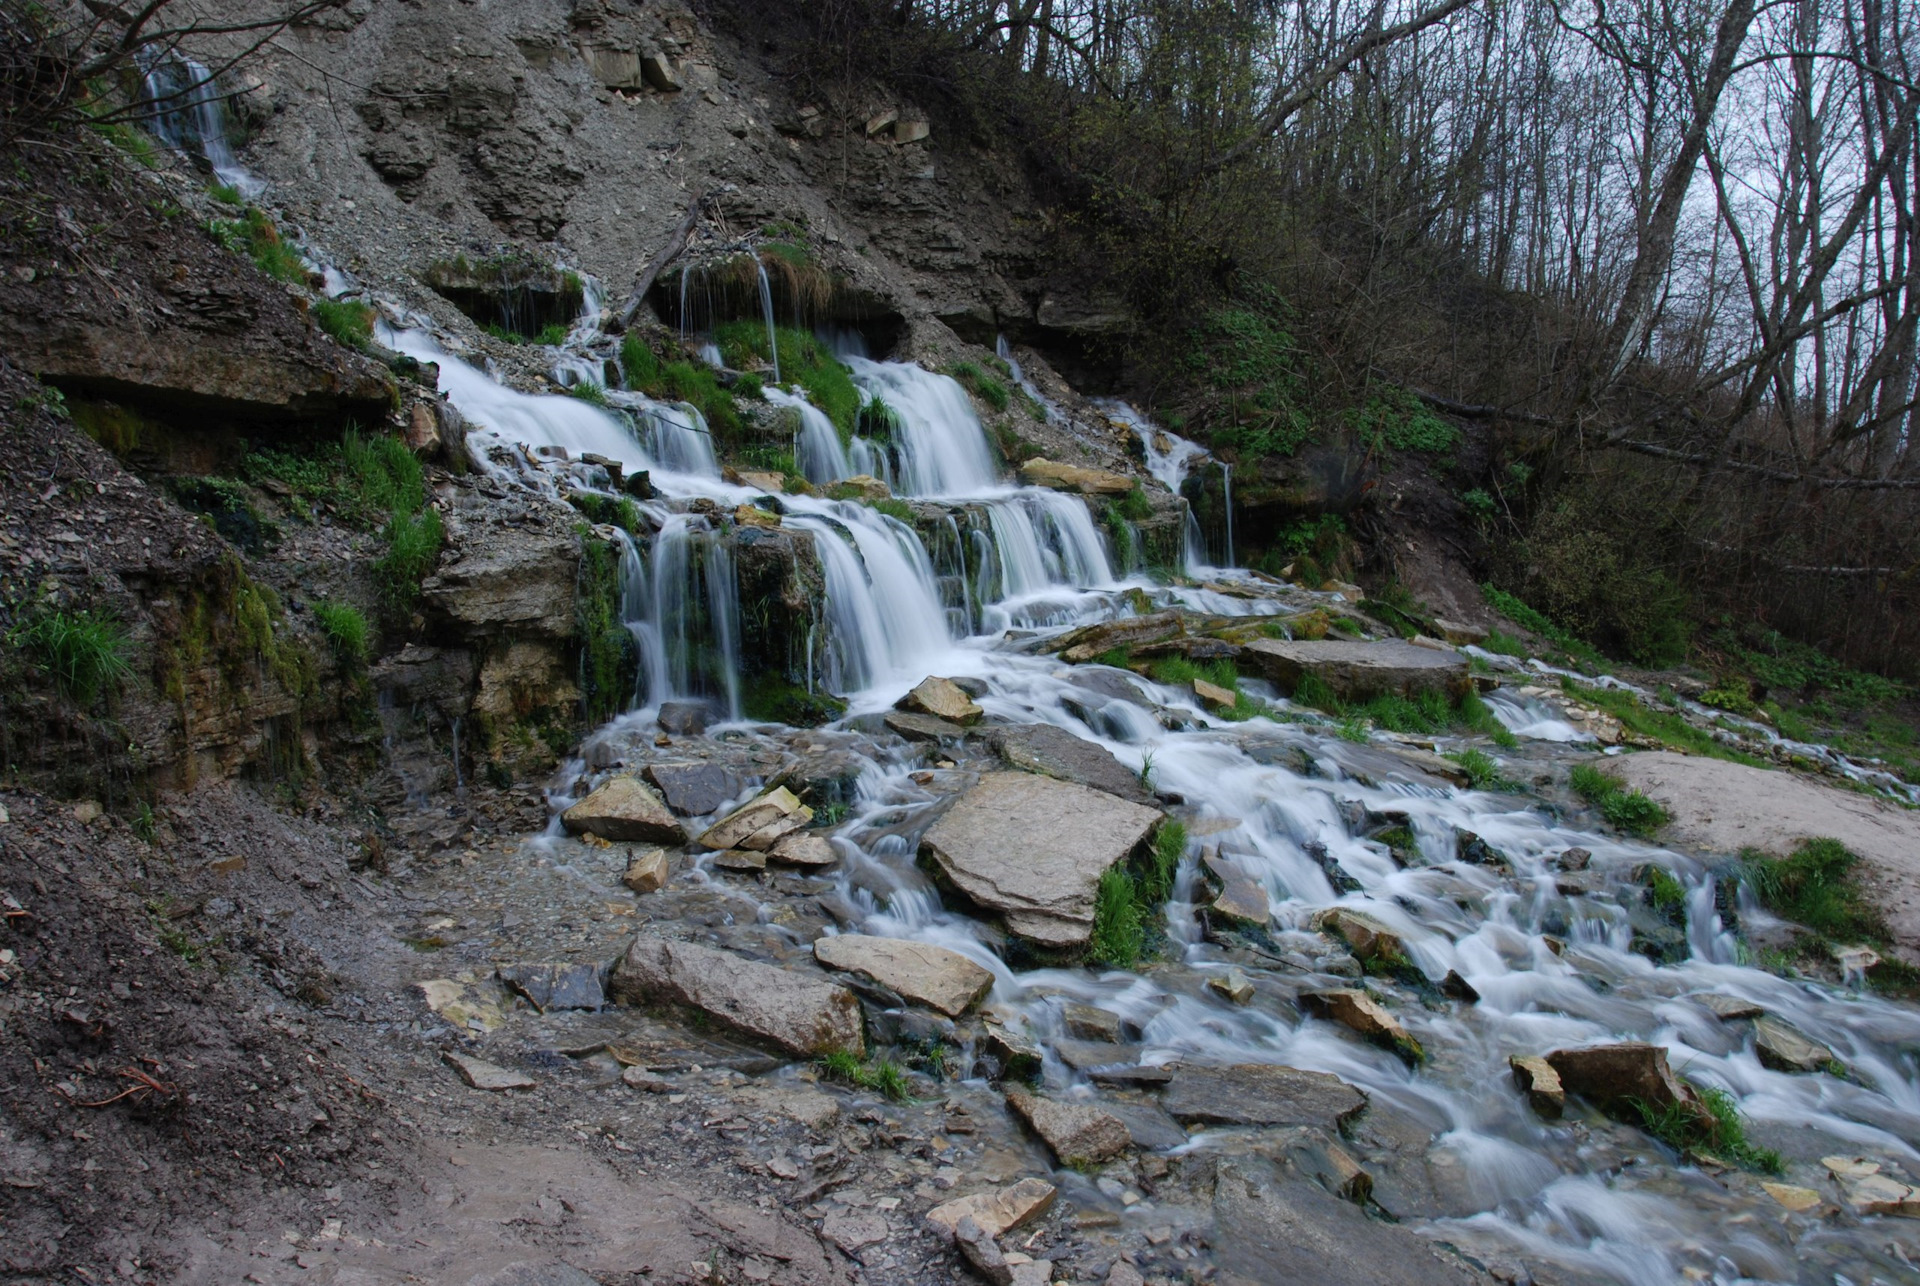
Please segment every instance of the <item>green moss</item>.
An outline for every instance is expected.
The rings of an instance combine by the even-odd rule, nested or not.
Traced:
[[[1630,834],[1643,837],[1651,835],[1671,820],[1663,807],[1640,791],[1629,789],[1618,779],[1589,764],[1576,764],[1571,771],[1570,784],[1575,793],[1599,810],[1610,825]]]
[[[1692,725],[1679,715],[1650,707],[1632,693],[1618,689],[1589,687],[1564,678],[1561,685],[1563,691],[1610,714],[1630,731],[1692,754],[1716,758],[1762,768],[1771,767],[1767,762],[1721,743],[1709,733]]]
[[[1658,1108],[1640,1099],[1627,1100],[1648,1132],[1679,1151],[1701,1153],[1767,1174],[1780,1174],[1785,1163],[1778,1152],[1754,1145],[1746,1138],[1746,1127],[1735,1100],[1727,1091],[1713,1087],[1699,1089],[1699,1108],[1680,1103]]]
[[[1177,819],[1169,819],[1161,824],[1156,833],[1149,866],[1137,883],[1137,894],[1144,907],[1157,908],[1172,896],[1176,874],[1187,849],[1189,838],[1187,826]]]
[[[909,1079],[905,1070],[890,1060],[883,1059],[863,1064],[855,1055],[843,1050],[834,1050],[820,1059],[818,1065],[825,1080],[871,1089],[894,1102],[910,1102],[912,1098]]]
[[[620,365],[627,388],[643,390],[653,385],[660,379],[661,363],[659,358],[637,333],[629,332],[622,340],[620,348]]]
[[[637,688],[640,660],[637,643],[621,617],[618,556],[612,544],[590,538],[584,542],[576,580],[575,633],[580,652],[579,668],[583,710],[588,724],[601,724],[627,708]]]
[[[1458,443],[1459,431],[1404,388],[1389,388],[1374,395],[1362,406],[1345,412],[1349,425],[1369,448],[1375,452],[1385,449],[1434,453],[1451,450]]]
[[[1501,771],[1497,762],[1490,756],[1475,748],[1468,748],[1460,751],[1449,753],[1445,757],[1458,765],[1467,777],[1469,788],[1477,790],[1515,791],[1521,789],[1519,785],[1507,779]]]
[[[960,383],[971,394],[996,412],[1005,411],[1010,403],[1010,395],[1007,385],[974,362],[963,360],[948,364],[942,372]]]
[[[338,342],[357,351],[365,351],[371,343],[378,314],[371,306],[357,301],[343,301],[326,299],[316,302],[313,308],[314,319],[323,331]]]
[[[749,678],[741,694],[742,711],[746,718],[760,722],[777,722],[799,727],[812,727],[830,722],[844,715],[847,707],[845,702],[825,692],[810,692],[778,674],[763,673]]]

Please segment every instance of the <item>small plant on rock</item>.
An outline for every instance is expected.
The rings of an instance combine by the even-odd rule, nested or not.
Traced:
[[[123,624],[106,613],[83,609],[77,611],[43,610],[28,616],[9,631],[6,640],[52,677],[59,691],[81,708],[90,708],[103,693],[112,689],[130,674],[131,641]]]

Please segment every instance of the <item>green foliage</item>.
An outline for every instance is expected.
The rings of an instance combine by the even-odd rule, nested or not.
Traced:
[[[1158,908],[1172,896],[1175,878],[1186,851],[1189,837],[1186,825],[1177,819],[1169,819],[1161,824],[1154,838],[1154,844],[1148,868],[1136,883],[1136,895],[1145,906]]]
[[[244,207],[245,199],[242,193],[236,187],[226,184],[215,184],[208,189],[210,197],[218,203],[234,207]]]
[[[1846,667],[1814,646],[1789,639],[1774,630],[1755,629],[1744,635],[1726,628],[1714,634],[1713,643],[1727,653],[1740,669],[1771,692],[1796,694],[1807,699],[1824,699],[1842,710],[1857,711],[1912,696],[1912,688],[1887,678]]]
[[[1204,403],[1197,413],[1216,443],[1249,458],[1271,455],[1289,456],[1311,435],[1312,423],[1304,408],[1305,390],[1299,347],[1280,319],[1284,309],[1275,298],[1256,299],[1216,309],[1188,331],[1181,373],[1199,390]]]
[[[1094,920],[1089,946],[1089,958],[1095,962],[1118,968],[1132,968],[1138,963],[1144,947],[1144,935],[1136,885],[1132,876],[1123,867],[1115,866],[1102,873],[1097,887]]]
[[[864,1064],[853,1054],[844,1050],[835,1050],[822,1057],[818,1064],[824,1079],[875,1091],[891,1101],[908,1103],[912,1098],[908,1076],[898,1064],[884,1059]]]
[[[1681,1102],[1659,1108],[1638,1098],[1628,1100],[1650,1134],[1678,1150],[1706,1154],[1762,1173],[1779,1174],[1785,1165],[1779,1152],[1754,1145],[1746,1138],[1746,1127],[1733,1095],[1716,1087],[1699,1089],[1699,1108]]]
[[[359,351],[365,351],[372,340],[377,312],[370,306],[361,302],[324,299],[314,304],[313,313],[316,322],[324,332],[341,344]]]
[[[131,673],[132,642],[124,626],[109,613],[86,608],[71,612],[47,607],[26,612],[7,633],[7,643],[52,678],[58,690],[81,709],[90,709],[102,694],[112,691]]]
[[[346,666],[357,667],[365,661],[369,653],[371,631],[366,617],[354,605],[321,600],[312,605],[315,618],[336,657]]]
[[[428,508],[414,514],[395,513],[382,532],[388,550],[371,565],[384,597],[395,609],[410,609],[418,596],[420,585],[436,563],[443,541],[442,523],[438,511]]]
[[[719,384],[716,373],[708,366],[681,360],[659,366],[653,378],[641,386],[648,395],[659,399],[686,403],[698,410],[715,438],[722,441],[736,441],[742,432],[743,424],[730,392]]]
[[[1629,789],[1618,779],[1589,764],[1576,764],[1571,771],[1570,784],[1575,793],[1598,809],[1609,824],[1632,835],[1648,837],[1668,823],[1669,816],[1661,805],[1636,789]]]
[[[600,724],[626,709],[638,683],[639,655],[637,643],[621,617],[618,557],[614,547],[603,540],[585,539],[576,578],[575,611],[575,633],[580,649],[580,684],[584,713],[588,724]]]
[[[567,386],[566,391],[573,398],[604,408],[609,405],[605,391],[600,385],[584,380]]]
[[[1372,451],[1385,449],[1434,453],[1450,450],[1458,443],[1458,430],[1407,390],[1393,387],[1371,397],[1364,406],[1347,411],[1348,422]]]
[[[863,403],[858,412],[855,425],[855,433],[877,445],[886,446],[892,444],[901,427],[901,420],[898,412],[881,398],[875,397]]]
[[[1692,604],[1686,591],[1658,561],[1661,539],[1657,515],[1619,515],[1606,510],[1599,501],[1574,496],[1534,515],[1523,540],[1513,551],[1512,560],[1524,569],[1527,594],[1546,616],[1569,633],[1643,665],[1673,665],[1686,657],[1692,629]]]
[[[208,231],[228,250],[247,255],[261,271],[277,280],[292,284],[306,284],[307,273],[298,253],[282,239],[276,226],[268,215],[257,207],[248,207],[238,219],[216,220],[208,225]]]
[[[1472,518],[1481,521],[1489,521],[1498,515],[1499,507],[1493,496],[1483,489],[1476,487],[1461,494],[1460,499],[1462,506]]]
[[[751,373],[738,375],[731,388],[732,393],[736,398],[757,401],[766,401],[764,383],[759,375]]]
[[[1685,885],[1669,871],[1657,865],[1649,865],[1642,884],[1646,891],[1648,904],[1657,912],[1674,923],[1684,923],[1687,893]]]
[[[620,364],[626,386],[631,389],[645,389],[653,385],[661,378],[661,364],[659,358],[637,333],[629,332],[622,340],[620,348]]]
[[[1518,738],[1499,721],[1477,690],[1470,690],[1459,700],[1455,713],[1455,723],[1475,733],[1487,736],[1498,746],[1510,750],[1518,747]]]
[[[792,446],[766,442],[752,442],[737,448],[733,455],[738,464],[752,469],[779,473],[786,476],[798,476],[798,470]]]
[[[1139,522],[1151,518],[1153,514],[1153,504],[1142,486],[1136,483],[1126,495],[1114,505],[1121,516],[1131,522]]]
[[[1859,887],[1856,876],[1859,859],[1836,839],[1822,838],[1808,840],[1787,857],[1774,859],[1752,849],[1742,852],[1742,874],[1761,902],[1774,914],[1804,926],[1822,938],[1843,943],[1888,941],[1889,933],[1884,920]]]
[[[864,400],[849,371],[811,332],[780,326],[775,331],[780,379],[804,392],[809,401],[833,422],[844,444],[852,439]],[[714,339],[727,365],[739,369],[772,359],[765,325],[757,321],[739,320],[715,326]]]
[[[403,441],[395,437],[364,438],[351,428],[343,436],[340,448],[341,459],[360,511],[369,518],[414,513],[425,503],[424,471]]]
[[[909,526],[914,523],[914,514],[908,502],[897,497],[888,497],[865,502],[870,508]]]
[[[1482,585],[1482,592],[1487,602],[1494,610],[1528,631],[1549,641],[1570,657],[1592,666],[1599,663],[1600,657],[1589,644],[1575,637],[1515,596],[1489,582]],[[1513,655],[1526,655],[1523,649]]]
[[[963,360],[950,363],[943,372],[963,385],[970,393],[996,412],[1005,411],[1010,403],[1010,395],[1007,385],[988,373],[975,363]]]
[[[823,692],[811,692],[777,674],[765,672],[749,677],[741,696],[742,713],[749,719],[760,722],[776,722],[798,727],[810,727],[832,722],[846,713],[846,702]]]
[[[543,326],[534,338],[537,343],[547,346],[558,347],[565,343],[569,333],[569,329],[565,324],[557,322],[550,322]]]
[[[1563,692],[1595,706],[1619,720],[1626,729],[1690,753],[1761,767],[1769,767],[1766,762],[1725,745],[1676,714],[1649,707],[1631,692],[1614,688],[1587,687],[1564,677],[1561,683]]]
[[[1201,680],[1231,691],[1237,691],[1239,676],[1231,659],[1221,658],[1207,662],[1197,662],[1185,657],[1172,656],[1154,661],[1149,665],[1149,674],[1155,681],[1172,685],[1185,685]]]
[[[508,344],[517,346],[525,343],[525,337],[513,330],[499,323],[490,322],[483,324],[482,329],[484,333],[497,340]]]
[[[1529,657],[1530,652],[1526,645],[1517,638],[1496,629],[1489,631],[1486,638],[1479,646],[1487,652],[1521,658]]]
[[[1498,762],[1484,752],[1474,748],[1468,748],[1450,753],[1444,757],[1459,765],[1463,773],[1467,776],[1469,789],[1482,790],[1513,791],[1521,789],[1519,785],[1507,779],[1500,770]]]

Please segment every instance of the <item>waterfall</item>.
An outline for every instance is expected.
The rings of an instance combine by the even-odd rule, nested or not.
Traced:
[[[932,497],[976,495],[1001,486],[986,435],[963,388],[952,379],[910,364],[882,363],[850,355],[846,359],[856,383],[870,395],[885,401],[895,412],[898,422],[895,438],[900,492],[907,495]]]
[[[857,503],[832,504],[830,513],[796,516],[795,524],[812,533],[826,579],[828,632],[823,670],[827,689],[848,695],[888,683],[896,687],[916,681],[934,659],[953,644],[938,594],[932,561],[916,533],[904,524]]]
[[[1055,403],[1041,392],[1026,375],[1003,335],[996,335],[995,354],[1005,363],[1015,384],[1043,409],[1047,423],[1058,423],[1064,418]]]
[[[1110,418],[1127,426],[1135,434],[1141,445],[1149,473],[1176,496],[1182,495],[1182,487],[1193,466],[1210,458],[1207,450],[1199,444],[1161,428],[1124,401],[1112,399],[1094,403]],[[1186,507],[1183,535],[1183,562],[1188,573],[1197,572],[1209,565],[1204,535],[1190,502]],[[1229,485],[1228,544],[1226,567],[1233,566]]]
[[[622,557],[623,610],[640,649],[642,671],[638,688],[649,707],[670,699],[709,699],[721,702],[730,718],[740,716],[739,611],[737,583],[729,547],[703,515],[662,512],[660,530],[652,543],[650,568],[636,555],[632,566]]]
[[[142,57],[143,106],[151,112],[147,127],[165,145],[175,151],[198,154],[206,161],[218,180],[251,201],[265,190],[265,181],[248,171],[235,156],[226,137],[224,100],[208,67],[170,52],[160,57]]]
[[[1223,482],[1223,498],[1225,533],[1225,545],[1223,566],[1230,569],[1236,567],[1234,544],[1231,466],[1222,460],[1220,464]]]
[[[755,263],[760,301],[766,327],[772,370],[772,383],[779,384],[781,380],[776,330],[769,278],[764,265],[756,256]]]

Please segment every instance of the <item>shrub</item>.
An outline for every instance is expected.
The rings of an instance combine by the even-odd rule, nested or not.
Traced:
[[[125,627],[110,615],[88,609],[76,611],[44,610],[32,614],[9,630],[7,641],[52,677],[58,690],[82,709],[90,708],[103,693],[113,689],[131,673],[131,641]]]
[[[313,312],[316,322],[324,332],[341,344],[364,352],[371,342],[377,313],[369,305],[355,301],[321,300],[314,305]]]
[[[959,382],[974,396],[997,412],[1005,411],[1010,403],[1010,396],[1007,386],[971,361],[956,361],[945,368],[944,373]]]
[[[1649,836],[1671,820],[1663,807],[1640,791],[1628,789],[1620,780],[1589,764],[1578,764],[1571,769],[1570,784],[1575,793],[1599,810],[1608,823],[1625,832],[1642,837]]]
[[[395,514],[382,533],[388,547],[386,553],[374,562],[373,567],[384,597],[397,609],[410,609],[419,593],[421,583],[431,571],[438,557],[443,541],[442,524],[438,512],[428,507],[415,515]]]
[[[314,616],[335,655],[344,665],[357,666],[365,661],[369,653],[370,631],[367,619],[357,608],[349,604],[318,600],[313,605]]]

